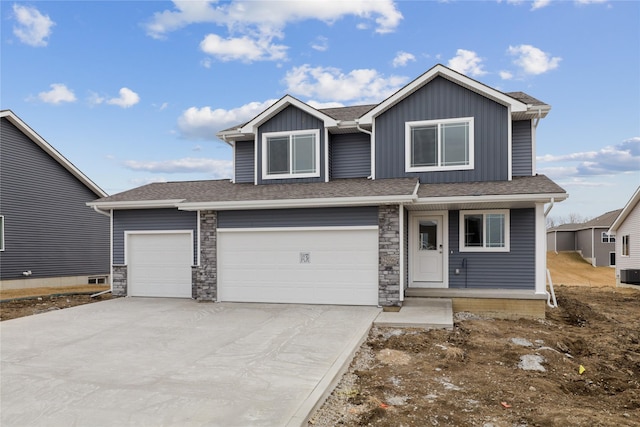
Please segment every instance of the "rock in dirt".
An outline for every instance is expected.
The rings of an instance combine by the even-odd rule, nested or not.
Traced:
[[[380,350],[376,356],[376,359],[385,364],[392,365],[407,365],[411,360],[411,356],[408,354],[402,351],[385,348],[385,349]]]
[[[545,372],[546,370],[542,364],[545,360],[543,356],[537,355],[524,355],[520,357],[520,361],[517,368],[528,371],[538,371]]]

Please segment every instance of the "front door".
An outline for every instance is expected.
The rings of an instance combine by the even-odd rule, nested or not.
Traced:
[[[416,287],[445,287],[444,278],[444,257],[445,243],[443,237],[443,222],[444,217],[442,215],[414,216],[411,226],[409,242],[410,252],[411,286]]]

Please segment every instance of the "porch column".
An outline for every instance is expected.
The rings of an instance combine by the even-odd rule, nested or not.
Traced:
[[[390,206],[379,206],[378,212],[379,226],[379,285],[378,289],[379,299],[379,305],[385,307],[401,305],[400,297],[400,210],[398,205],[392,205]]]

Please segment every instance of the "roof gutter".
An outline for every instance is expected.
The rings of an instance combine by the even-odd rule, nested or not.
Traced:
[[[415,192],[411,195],[356,197],[328,198],[300,199],[266,200],[233,201],[211,202],[195,202],[179,203],[176,207],[180,210],[190,211],[201,210],[229,210],[252,209],[276,209],[299,208],[322,207],[359,206],[384,205],[406,203],[414,203],[417,199]]]
[[[523,201],[538,202],[542,202],[549,203],[551,200],[558,201],[564,200],[569,196],[565,193],[552,193],[550,194],[530,194],[508,195],[493,195],[471,196],[455,196],[418,198],[415,203],[431,205],[446,203],[457,204],[468,203],[491,202],[519,202]]]
[[[87,202],[86,205],[95,209],[107,210],[112,209],[141,209],[164,208],[170,208],[177,207],[177,205],[186,199],[169,199],[167,200],[157,200],[139,201],[101,202]]]

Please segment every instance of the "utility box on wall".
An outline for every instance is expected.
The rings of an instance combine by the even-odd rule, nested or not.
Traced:
[[[622,283],[640,285],[640,269],[627,269],[623,270],[620,270],[620,282]]]

